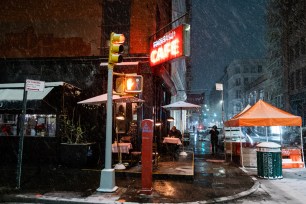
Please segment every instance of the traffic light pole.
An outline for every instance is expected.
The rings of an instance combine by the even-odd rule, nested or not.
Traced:
[[[113,99],[112,101],[113,95],[113,69],[114,65],[112,64],[108,64],[108,76],[107,101],[107,114],[106,129],[106,133],[105,154],[105,168],[101,171],[100,186],[97,190],[97,191],[102,192],[113,192],[117,190],[118,188],[115,184],[115,170],[111,168],[112,158],[112,119],[113,111],[112,107]]]
[[[110,36],[110,46],[109,50],[108,69],[107,97],[107,112],[106,131],[105,154],[105,168],[101,171],[100,186],[96,191],[103,192],[114,192],[119,188],[115,184],[115,170],[111,168],[112,164],[112,131],[113,123],[112,125],[113,107],[112,109],[113,101],[113,69],[115,64],[122,62],[123,58],[120,53],[122,53],[124,49],[123,44],[125,39],[124,35],[112,32]]]

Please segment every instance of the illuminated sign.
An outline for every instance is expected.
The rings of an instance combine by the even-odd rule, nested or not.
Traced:
[[[150,65],[153,66],[160,64],[164,62],[184,56],[188,56],[189,55],[190,35],[190,26],[186,24],[183,24],[168,32],[163,36],[155,41],[151,43],[150,52]]]

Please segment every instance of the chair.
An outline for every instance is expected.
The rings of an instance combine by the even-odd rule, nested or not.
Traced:
[[[157,143],[153,143],[152,146],[152,157],[153,161],[152,161],[155,166],[158,166],[158,164],[160,157],[158,152]]]
[[[132,151],[130,154],[131,158],[130,161],[132,165],[139,165],[139,164],[141,161],[141,155],[142,155],[141,151]]]

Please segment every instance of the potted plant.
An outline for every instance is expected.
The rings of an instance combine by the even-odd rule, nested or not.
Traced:
[[[60,160],[63,165],[71,167],[85,167],[92,164],[93,156],[93,152],[95,144],[88,142],[85,135],[85,131],[81,128],[80,117],[77,124],[73,124],[73,120],[69,120],[66,116],[63,116],[62,124],[60,129],[62,140],[60,147]]]

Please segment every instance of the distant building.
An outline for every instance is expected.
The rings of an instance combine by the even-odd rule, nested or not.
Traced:
[[[231,62],[226,69],[227,79],[226,83],[227,91],[227,97],[225,101],[226,111],[227,118],[230,118],[244,109],[244,107],[248,104],[252,105],[253,104],[262,97],[263,89],[258,86],[250,86],[250,84],[254,83],[257,79],[263,75],[263,69],[265,64],[265,60],[260,59],[238,60],[238,59]]]

